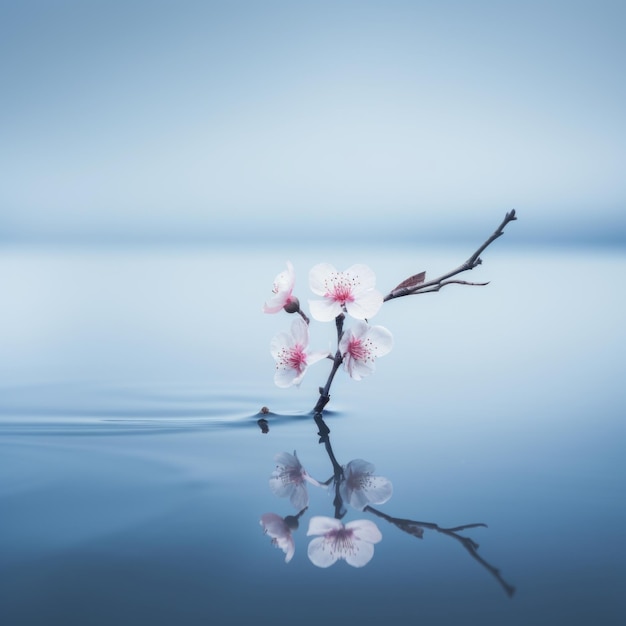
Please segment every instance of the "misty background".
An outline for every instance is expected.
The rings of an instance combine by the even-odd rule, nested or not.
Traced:
[[[620,626],[623,621],[625,493],[624,420],[626,164],[626,3],[621,0],[384,1],[0,0],[0,622],[10,624],[277,624],[288,614],[301,624],[416,622],[430,624]],[[518,592],[513,601],[457,543],[431,533],[419,542],[385,524],[371,565],[357,572],[343,563],[321,572],[306,557],[306,522],[303,517],[294,558],[288,567],[258,525],[262,513],[293,514],[288,502],[274,498],[267,486],[277,452],[296,450],[310,474],[323,481],[331,469],[309,413],[329,373],[329,361],[313,365],[299,388],[277,389],[270,340],[292,324],[290,315],[261,313],[275,277],[290,259],[296,271],[295,294],[308,312],[308,271],[324,261],[342,271],[357,262],[371,266],[383,294],[419,271],[433,279],[467,260],[514,208],[519,218],[481,256],[483,264],[458,277],[488,286],[449,285],[439,292],[387,301],[373,321],[393,333],[394,347],[360,383],[338,371],[326,414],[338,460],[367,459],[395,485],[388,513],[453,526],[476,521],[489,525],[467,533]],[[336,349],[335,325],[311,322],[311,350]],[[319,489],[306,515],[332,514],[331,498]],[[261,434],[256,420],[262,406],[270,407],[268,435]]]
[[[623,248],[625,242],[626,84],[623,79],[626,6],[622,1],[419,1],[265,2],[25,0],[0,3],[0,71],[3,78],[0,111],[0,242],[4,245],[201,245],[222,242],[246,245],[280,241],[472,242],[496,225],[493,218],[514,207],[525,219],[516,226],[516,243],[613,245]]]

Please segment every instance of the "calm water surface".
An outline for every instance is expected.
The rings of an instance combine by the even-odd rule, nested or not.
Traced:
[[[443,292],[389,302],[374,320],[392,330],[396,344],[371,377],[358,383],[339,373],[326,419],[339,463],[364,458],[393,483],[393,497],[378,508],[388,515],[450,526],[481,522],[489,526],[461,532],[480,544],[478,554],[517,590],[511,599],[494,575],[453,538],[427,529],[420,540],[367,513],[349,509],[344,520],[372,519],[384,535],[367,566],[356,569],[341,561],[326,570],[315,567],[307,557],[307,526],[311,515],[333,516],[332,494],[310,485],[310,504],[294,534],[296,554],[288,565],[258,524],[261,514],[294,515],[290,501],[274,496],[268,484],[276,453],[295,451],[310,475],[324,482],[333,472],[309,412],[329,368],[325,361],[312,367],[299,389],[274,388],[269,340],[292,320],[259,312],[274,277],[290,257],[298,272],[297,293],[306,303],[308,267],[329,260],[341,269],[357,261],[371,265],[383,290],[423,268],[435,276],[461,263],[471,250],[462,249],[410,251],[325,250],[176,252],[103,252],[3,251],[0,261],[6,296],[0,333],[0,623],[5,624],[222,624],[291,622],[301,624],[377,624],[392,618],[432,624],[623,624],[626,575],[624,540],[624,352],[626,340],[622,287],[626,256],[598,251],[485,253],[485,264],[470,279],[492,281],[486,288],[449,287]],[[312,348],[331,345],[332,325],[311,324]],[[269,406],[269,433],[263,434],[257,422],[261,406]]]

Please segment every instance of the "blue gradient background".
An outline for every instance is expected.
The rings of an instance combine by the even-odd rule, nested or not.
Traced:
[[[3,78],[0,123],[0,232],[4,241],[87,242],[250,240],[291,237],[422,239],[482,234],[481,217],[510,208],[522,210],[527,219],[519,236],[523,241],[624,243],[626,87],[622,78],[626,44],[622,33],[626,9],[622,1],[514,2],[296,2],[30,1],[0,4],[0,70]]]
[[[484,626],[622,625],[624,616],[625,434],[625,159],[624,2],[126,2],[0,1],[0,285],[0,621],[3,625],[216,624],[379,624],[385,620]],[[276,389],[268,342],[291,320],[260,313],[273,279],[289,258],[296,268],[296,294],[306,303],[308,268],[320,262],[370,265],[383,292],[422,269],[431,278],[458,266],[479,246],[513,207],[520,216],[482,256],[484,264],[462,278],[491,282],[486,288],[447,287],[439,293],[388,302],[374,320],[393,331],[395,347],[360,384],[338,375],[327,417],[339,462],[364,457],[395,485],[386,513],[449,525],[486,521],[489,527],[468,533],[518,591],[512,600],[456,542],[430,533],[421,542],[379,521],[383,537],[369,566],[356,571],[342,562],[322,572],[306,559],[306,516],[296,535],[296,556],[288,566],[257,524],[263,512],[294,513],[267,488],[275,453],[296,450],[311,475],[324,480],[331,470],[308,413],[327,374],[326,362],[311,368],[299,389]],[[307,515],[332,515],[331,499],[317,489]],[[315,350],[332,342],[332,325],[311,324]],[[255,421],[261,405],[271,407],[270,433],[262,436]]]

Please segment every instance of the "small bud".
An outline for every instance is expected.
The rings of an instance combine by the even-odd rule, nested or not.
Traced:
[[[299,301],[296,297],[292,297],[283,307],[286,312],[291,314],[299,312],[300,308]]]

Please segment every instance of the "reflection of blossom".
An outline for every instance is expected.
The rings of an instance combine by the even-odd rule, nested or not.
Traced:
[[[285,560],[287,564],[292,558],[295,551],[295,544],[292,536],[291,529],[286,520],[274,513],[267,513],[261,516],[260,523],[263,528],[264,533],[270,536],[273,544],[284,551],[286,555]]]
[[[340,486],[341,497],[353,507],[361,511],[369,504],[382,504],[388,501],[392,494],[392,484],[387,478],[372,475],[375,469],[374,465],[361,459],[356,459],[349,462],[344,469],[344,479]]]
[[[367,564],[373,556],[375,543],[381,542],[382,536],[376,524],[369,520],[360,520],[349,522],[344,525],[340,520],[322,516],[313,516],[310,521],[307,536],[320,535],[310,542],[308,548],[308,556],[314,565],[325,568],[330,566],[340,559],[345,559],[347,563],[355,567],[361,567]]]
[[[357,381],[375,371],[374,359],[385,355],[392,349],[393,341],[391,333],[385,328],[381,326],[371,326],[364,322],[360,321],[355,323],[354,327],[345,331],[340,341],[339,348],[344,360],[344,367],[351,377]]]
[[[343,272],[337,271],[334,266],[327,263],[323,263],[315,266],[310,270],[309,279],[311,290],[317,295],[322,296],[324,300],[315,300],[309,301],[310,310],[313,317],[319,321],[331,321],[345,311],[353,317],[362,320],[371,318],[377,313],[383,303],[383,295],[374,289],[375,283],[375,275],[368,266],[357,264],[352,266]]]
[[[277,275],[274,281],[272,291],[274,295],[264,304],[263,309],[264,313],[277,313],[287,305],[296,300],[292,295],[295,282],[295,274],[293,266],[290,261],[287,261],[287,269]]]
[[[328,352],[307,352],[309,339],[308,326],[302,318],[297,318],[293,321],[290,333],[282,332],[276,335],[272,340],[270,348],[272,355],[276,362],[276,369],[274,380],[276,385],[284,388],[300,384],[308,366],[328,356]]]
[[[274,494],[280,497],[289,497],[292,504],[296,509],[301,510],[305,508],[308,504],[309,499],[306,487],[306,482],[319,486],[319,482],[310,476],[308,474],[301,464],[294,451],[293,455],[286,452],[279,453],[275,456],[276,468],[272,474],[269,481],[270,488]]]

